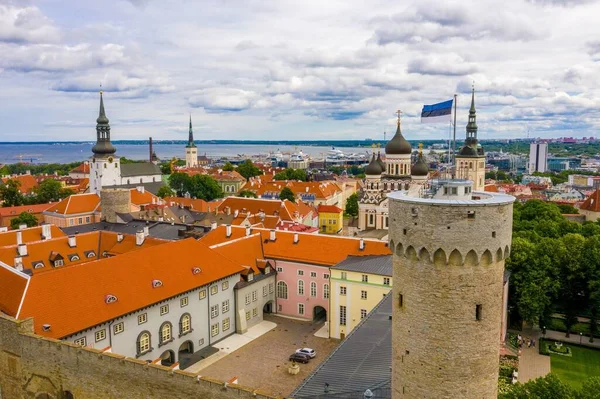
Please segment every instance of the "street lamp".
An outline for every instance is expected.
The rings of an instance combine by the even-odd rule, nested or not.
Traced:
[[[542,328],[543,337],[545,340],[546,328],[544,325]]]
[[[581,332],[579,333],[580,337],[580,346],[582,342],[582,337],[583,333]]]

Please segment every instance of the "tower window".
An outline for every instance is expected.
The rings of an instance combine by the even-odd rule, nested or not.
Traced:
[[[403,229],[403,234],[406,235],[407,233],[407,229]]]
[[[403,294],[399,294],[399,307],[401,307],[402,309],[403,305]]]
[[[494,230],[492,233],[492,237],[495,238],[496,238],[496,233]]]
[[[477,321],[481,321],[482,317],[482,306],[483,305],[480,304],[476,305],[476,310],[475,314],[476,318]]]
[[[474,219],[475,217],[475,211],[468,211],[467,215],[468,219]]]

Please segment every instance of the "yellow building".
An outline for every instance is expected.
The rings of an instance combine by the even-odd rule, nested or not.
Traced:
[[[329,309],[329,332],[330,338],[343,339],[355,328],[392,288],[392,255],[382,256],[350,256],[330,269],[330,287],[331,291]]]
[[[317,209],[319,216],[319,226],[321,233],[332,234],[336,234],[342,230],[343,226],[343,210],[337,206],[331,205],[319,205]]]

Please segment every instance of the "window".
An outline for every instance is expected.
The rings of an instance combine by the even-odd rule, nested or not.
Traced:
[[[300,276],[303,276],[304,274],[303,270],[298,270],[297,274]]]
[[[298,283],[298,295],[304,295],[304,282],[301,280],[299,280]]]
[[[258,298],[257,291],[258,290],[254,290],[252,293],[252,300],[253,302],[257,301],[257,296]]]
[[[329,279],[330,277],[330,275],[326,273],[324,274],[323,275],[324,280],[325,279]]]
[[[222,302],[222,313],[227,313],[229,310],[229,300],[226,300]]]
[[[451,187],[451,194],[453,195],[457,195],[457,187]]]
[[[76,345],[85,346],[86,344],[86,337],[84,337],[74,340],[74,344]]]
[[[137,344],[137,348],[138,356],[150,351],[151,348],[150,343],[151,345],[150,335],[148,332],[144,332],[139,335]]]
[[[180,320],[180,335],[183,335],[188,333],[191,332],[191,316],[188,314],[183,314]]]
[[[342,280],[346,280],[347,278],[347,272],[341,272],[341,278]]]
[[[226,281],[222,283],[222,289],[223,291],[228,289],[229,283],[230,282]]]
[[[205,298],[206,298],[206,289],[204,289],[199,291],[199,299],[201,300]]]
[[[230,318],[227,318],[222,321],[222,331],[224,332],[230,329]]]
[[[57,267],[62,266],[64,265],[64,261],[62,259],[58,259],[54,261],[54,266]]]
[[[213,285],[212,287],[211,285],[210,292],[211,290],[211,295],[215,295],[218,291],[218,287],[217,285]]]
[[[92,258],[96,256],[94,251],[89,251],[86,256],[88,258]]]
[[[263,293],[263,297],[267,296],[268,294],[268,288],[267,286],[263,286],[262,289]]]
[[[340,295],[346,295],[347,289],[345,286],[341,286],[340,289]]]
[[[389,287],[390,283],[390,278],[384,277],[383,279],[383,283],[384,285],[388,285]]]
[[[365,309],[361,309],[361,314],[360,318],[363,319],[367,316],[367,310]]]
[[[317,295],[317,286],[316,282],[311,282],[310,285],[310,296],[312,297],[316,297]]]
[[[86,223],[90,223],[90,218],[88,215],[86,218]]]
[[[367,298],[367,291],[361,290],[361,299],[366,300]]]
[[[328,284],[324,284],[323,287],[323,298],[325,299],[329,299],[329,286]]]
[[[247,281],[253,281],[254,279],[254,273],[250,272],[247,276]]]
[[[316,278],[317,277],[317,273],[316,272],[312,272],[311,271],[310,276]]]
[[[160,307],[160,315],[164,315],[168,313],[169,311],[169,305],[164,305]]]
[[[300,315],[304,315],[304,305],[303,303],[299,303],[298,306],[298,314]]]
[[[362,275],[362,282],[368,282],[368,275]]]
[[[494,230],[492,233],[492,238],[496,238],[496,233]]]
[[[75,261],[79,261],[80,259],[78,255],[76,253],[74,256],[73,254],[70,258],[70,261],[74,262]]]
[[[257,308],[255,308],[257,307],[253,308],[252,313],[252,317],[256,317],[258,314]]]
[[[180,299],[180,307],[184,307],[188,305],[188,297],[184,297]]]
[[[346,306],[340,306],[340,324],[341,326],[345,326],[346,324]]]
[[[172,336],[171,331],[172,333],[172,328],[171,323],[166,323],[162,324],[160,331],[160,344],[164,344],[170,341]]]
[[[401,294],[399,294],[399,307],[403,307],[403,295]]]
[[[248,305],[251,303],[251,294],[249,293],[245,295],[245,304]]]
[[[246,314],[246,320],[250,320],[251,316],[250,311],[247,311]]]
[[[274,291],[274,283],[269,283],[269,292],[271,295]]]
[[[211,327],[211,336],[213,337],[219,334],[219,324],[217,323],[218,324],[213,324]]]
[[[78,219],[78,224],[81,224],[79,225],[83,224],[83,218],[81,217],[79,218]]]
[[[283,281],[279,281],[277,284],[277,298],[283,299],[287,299],[288,297],[288,289],[287,284]]]
[[[147,322],[147,313],[143,313],[143,314],[138,315],[138,324],[142,324]]]
[[[281,312],[282,310],[282,305],[280,304],[278,304],[278,312]]]
[[[278,267],[276,268],[277,272],[283,272],[283,268],[282,267]]]
[[[217,305],[213,305],[215,306],[211,306],[211,318],[214,318],[218,316],[219,312],[219,306]]]
[[[124,324],[125,323],[121,322],[119,323],[118,323],[113,326],[113,330],[115,335],[120,333],[124,331]]]
[[[480,304],[476,305],[476,319],[477,321],[481,321],[482,319],[482,306],[483,305]]]
[[[264,274],[268,274],[272,271],[271,270],[270,266],[266,266],[265,269],[265,270]]]
[[[468,211],[467,213],[467,217],[470,219],[474,219],[475,217],[475,211]]]

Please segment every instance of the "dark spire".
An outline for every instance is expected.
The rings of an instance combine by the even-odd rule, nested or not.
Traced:
[[[468,123],[466,127],[467,136],[467,140],[471,139],[477,140],[477,130],[478,130],[476,122],[476,111],[474,101],[474,85],[472,91],[472,95],[471,106],[469,112],[469,116]]]
[[[189,131],[188,146],[187,144],[186,148],[191,148],[196,147],[194,142],[192,124],[191,115],[190,113],[189,127]]]
[[[110,141],[110,129],[109,120],[106,116],[104,104],[103,99],[103,93],[104,92],[100,91],[100,102],[99,115],[97,119],[97,124],[96,128],[97,136],[97,141],[92,150],[93,153],[100,156],[113,154],[116,152],[116,148],[112,144]]]

